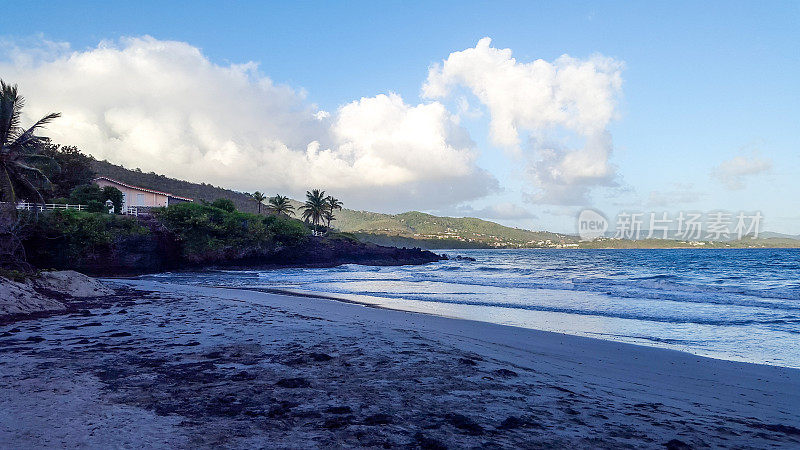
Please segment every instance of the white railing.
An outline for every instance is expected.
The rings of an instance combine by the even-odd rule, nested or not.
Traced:
[[[142,215],[152,215],[152,209],[156,208],[156,206],[128,206],[123,208],[122,214],[129,215],[137,216]]]
[[[43,204],[24,202],[17,203],[17,210],[39,211],[52,210],[63,210],[72,209],[80,211],[84,211],[87,207],[86,205],[76,204]]]
[[[68,210],[87,211],[87,205],[77,204],[44,204],[25,202],[18,202],[15,207],[19,210],[35,211],[64,210]],[[123,208],[122,214],[135,216],[151,214],[153,207],[147,206],[128,206]],[[0,204],[8,204],[8,202],[0,202]]]

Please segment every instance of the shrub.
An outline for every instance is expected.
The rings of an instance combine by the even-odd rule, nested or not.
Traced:
[[[26,244],[26,249],[31,249],[34,258],[43,261],[80,261],[88,255],[104,250],[114,242],[114,240],[138,234],[148,234],[150,230],[140,225],[136,218],[72,210],[58,210],[40,214],[34,224],[34,229],[29,240]]]
[[[107,212],[108,210],[105,204],[106,200],[111,200],[117,213],[122,213],[123,193],[118,189],[111,186],[107,186],[101,189],[97,184],[86,184],[75,187],[70,194],[69,203],[76,204],[82,204],[87,205],[88,212]]]
[[[264,219],[269,229],[274,235],[276,240],[286,245],[295,245],[304,241],[309,234],[309,230],[307,226],[299,220],[280,215],[269,215]]]
[[[87,207],[87,211],[93,213],[107,213],[108,209],[104,203],[97,200],[92,199],[85,202]]]
[[[271,249],[276,242],[291,245],[301,242],[308,234],[308,229],[298,220],[238,212],[229,203],[218,201],[210,203],[182,203],[163,208],[153,209],[154,214],[165,227],[179,236],[183,240],[185,257],[202,256],[213,253],[223,256],[228,253],[234,253],[233,257],[256,253]]]
[[[92,201],[102,202],[102,191],[98,185],[94,184],[85,184],[75,187],[70,193],[70,198],[69,196],[70,203],[77,204],[85,204],[87,205]]]
[[[213,201],[210,205],[217,208],[224,210],[228,212],[235,212],[237,209],[233,201],[224,198],[220,198]]]

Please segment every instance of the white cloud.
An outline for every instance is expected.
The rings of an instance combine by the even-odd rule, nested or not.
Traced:
[[[584,204],[591,187],[614,185],[616,170],[609,162],[613,147],[607,126],[615,118],[617,97],[621,89],[622,63],[611,58],[596,55],[584,60],[563,55],[551,63],[540,59],[529,63],[519,62],[513,58],[511,50],[492,48],[490,38],[482,38],[475,47],[452,53],[441,63],[430,68],[427,80],[422,89],[423,96],[430,99],[447,98],[455,86],[469,89],[487,108],[490,114],[490,135],[493,143],[517,153],[524,152],[533,164],[529,171],[538,191],[528,197],[532,202],[558,204]],[[528,134],[528,146],[523,146],[522,134]]]
[[[98,158],[175,177],[218,184],[242,190],[289,193],[296,196],[313,187],[328,189],[353,207],[385,209],[387,204],[396,207],[434,208],[476,198],[496,189],[496,180],[475,165],[476,147],[455,117],[437,102],[409,106],[399,95],[391,94],[356,100],[331,113],[320,110],[306,100],[304,92],[276,84],[260,72],[256,63],[219,65],[212,62],[197,48],[183,42],[161,41],[148,36],[101,43],[98,47],[80,51],[71,50],[67,44],[42,43],[38,48],[21,48],[5,43],[0,72],[6,81],[16,83],[29,100],[24,113],[31,119],[56,110],[64,116],[49,127],[48,133],[56,142],[75,145]]]
[[[711,176],[723,184],[727,189],[734,190],[740,190],[744,188],[746,184],[746,179],[769,171],[772,167],[772,163],[770,159],[761,157],[755,150],[749,155],[739,155],[729,160],[724,161],[712,170]]]

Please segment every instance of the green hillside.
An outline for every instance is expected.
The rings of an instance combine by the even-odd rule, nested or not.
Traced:
[[[361,239],[381,244],[405,246],[417,245],[426,248],[486,247],[553,246],[576,242],[576,237],[547,232],[540,232],[508,227],[492,222],[475,218],[440,217],[418,212],[408,212],[396,215],[346,209],[337,213],[333,226],[343,231],[357,233]],[[225,198],[234,202],[239,210],[245,212],[257,212],[258,205],[247,194],[203,183],[199,184],[167,177],[152,172],[146,173],[139,170],[132,170],[104,161],[93,161],[93,170],[100,176],[105,176],[129,184],[194,199],[195,201]],[[296,208],[300,202],[293,202]]]
[[[492,222],[476,218],[463,218],[441,217],[415,211],[392,215],[361,211],[347,211],[336,224],[343,231],[374,234],[380,234],[422,240],[448,240],[472,243],[479,247],[511,247],[528,246],[532,247],[547,246],[576,242],[575,237],[548,232],[528,230],[508,227]]]

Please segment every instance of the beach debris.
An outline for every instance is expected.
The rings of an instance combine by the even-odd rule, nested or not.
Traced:
[[[484,431],[480,425],[465,415],[455,413],[446,415],[445,418],[449,424],[466,433],[472,435],[481,435]]]
[[[677,439],[673,439],[662,445],[668,450],[690,450],[693,448],[686,443]]]
[[[313,352],[308,354],[308,355],[313,361],[318,362],[324,362],[329,361],[334,358],[331,357],[331,356],[324,353],[317,353]]]
[[[506,378],[518,377],[517,373],[511,370],[503,368],[493,371],[493,373],[497,376],[498,376]]]
[[[322,426],[327,429],[334,429],[341,428],[347,426],[351,424],[354,416],[337,416],[326,419]]]
[[[327,413],[336,414],[348,414],[352,413],[352,409],[348,406],[334,406],[336,407],[331,407],[326,410]]]
[[[506,418],[497,428],[501,430],[508,430],[522,428],[543,428],[541,424],[535,421],[528,418],[520,417],[512,415]]]
[[[370,426],[379,425],[385,425],[393,423],[393,416],[383,413],[378,413],[365,417],[361,424],[365,425]]]
[[[301,388],[308,387],[310,384],[306,379],[301,377],[295,378],[288,378],[280,379],[276,384],[277,386],[287,388]]]
[[[423,449],[430,450],[447,450],[447,446],[441,442],[433,438],[428,437],[424,435],[421,432],[416,434],[415,438],[415,442],[418,447]]]

